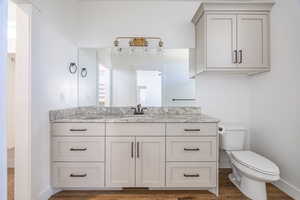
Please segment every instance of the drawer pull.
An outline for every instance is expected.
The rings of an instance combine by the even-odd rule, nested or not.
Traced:
[[[86,151],[88,149],[86,148],[70,148],[70,151]]]
[[[70,177],[75,178],[82,178],[87,176],[87,174],[70,174]]]
[[[199,129],[184,129],[184,131],[189,132],[199,132],[201,130]]]
[[[86,132],[88,130],[86,129],[70,129],[71,132]]]
[[[199,151],[201,149],[197,148],[184,148],[184,151]]]
[[[184,174],[184,177],[200,177],[200,175],[198,174]]]

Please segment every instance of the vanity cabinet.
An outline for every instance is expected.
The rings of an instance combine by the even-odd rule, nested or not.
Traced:
[[[136,187],[165,187],[165,137],[137,137],[136,140],[137,147],[136,152]]]
[[[201,4],[192,21],[195,25],[196,41],[196,69],[193,70],[195,76],[202,72],[229,72],[250,74],[254,74],[271,70],[270,69],[270,23],[269,21],[270,13],[273,3],[271,2],[237,2],[206,2]]]
[[[131,187],[137,187],[163,189],[190,189],[194,188],[201,189],[208,189],[218,195],[218,146],[217,122],[206,123],[109,123],[51,123],[52,157],[52,169],[51,173],[52,185],[55,188],[66,189],[119,189]]]
[[[106,177],[106,185],[110,187],[135,187],[135,157],[136,157],[135,152],[135,137],[107,137],[106,146],[106,170],[107,168]]]
[[[165,137],[107,137],[107,147],[106,156],[107,160],[106,164],[107,174],[106,172],[107,187],[163,187],[165,184]]]
[[[104,174],[105,168],[105,123],[51,123],[51,155],[52,159],[51,176],[52,186],[56,188],[97,188],[104,187],[105,183],[105,178]]]

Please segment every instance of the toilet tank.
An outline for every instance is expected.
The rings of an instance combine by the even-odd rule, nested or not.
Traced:
[[[225,124],[220,124],[219,127],[220,141],[220,145],[221,149],[228,151],[233,151],[244,150],[246,133],[246,129],[243,127],[239,125]]]

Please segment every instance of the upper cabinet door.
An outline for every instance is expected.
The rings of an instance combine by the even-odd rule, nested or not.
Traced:
[[[165,137],[137,137],[136,140],[136,184],[137,187],[165,187]]]
[[[135,137],[107,137],[106,146],[106,186],[111,187],[135,187],[135,150],[134,146],[135,142]]]
[[[268,16],[266,15],[258,15],[238,15],[238,62],[240,67],[256,68],[263,67],[269,67],[269,42],[268,33],[269,29]]]
[[[222,15],[216,14],[210,15],[210,13],[207,17],[207,30],[206,34],[207,40],[206,49],[207,47],[207,53],[206,57],[207,61],[207,68],[230,68],[237,67],[236,60],[236,51],[235,53],[236,47],[236,25],[237,15]]]

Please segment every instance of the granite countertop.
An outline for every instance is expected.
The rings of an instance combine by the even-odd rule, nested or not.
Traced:
[[[58,119],[50,122],[55,123],[105,123],[103,122],[110,123],[215,123],[219,122],[219,120],[208,116],[203,114],[196,114],[194,115],[106,115],[94,117],[93,116],[85,117],[78,116],[78,117],[67,118],[63,119]]]
[[[51,123],[105,123],[103,122],[110,123],[200,123],[216,123],[220,121],[201,113],[201,107],[149,107],[144,115],[133,115],[131,107],[99,107],[91,106],[89,107],[81,107],[59,110],[54,111],[50,111],[49,119]]]

